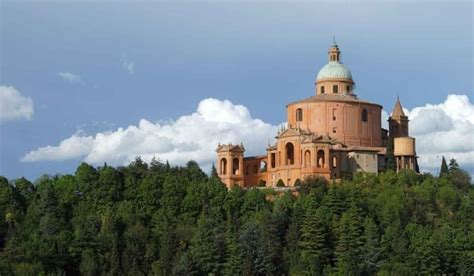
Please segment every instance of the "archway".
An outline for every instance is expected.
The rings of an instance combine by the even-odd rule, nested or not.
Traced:
[[[290,142],[288,143],[287,143],[285,147],[286,151],[286,165],[293,165],[294,163],[294,147],[292,143]]]
[[[311,167],[311,152],[308,150],[306,150],[304,156],[304,166],[307,167]]]
[[[233,173],[235,175],[239,174],[239,160],[238,158],[234,158],[232,163]]]
[[[262,160],[260,163],[260,172],[266,172],[267,170],[267,162]]]
[[[226,158],[222,158],[220,162],[220,174],[222,175],[226,175],[227,173],[227,162]]]
[[[319,150],[317,153],[317,167],[320,168],[324,168],[325,166],[325,155],[324,150]]]

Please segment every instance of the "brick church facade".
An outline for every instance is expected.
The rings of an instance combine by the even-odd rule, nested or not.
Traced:
[[[264,186],[273,187],[280,181],[289,187],[309,176],[321,176],[329,180],[337,180],[359,171],[376,173],[385,170],[386,152],[389,141],[393,143],[397,170],[406,169],[415,170],[416,162],[415,139],[408,135],[408,118],[405,114],[398,99],[389,120],[389,130],[383,129],[381,119],[382,105],[359,99],[355,93],[355,84],[350,70],[340,62],[340,48],[334,43],[330,48],[328,54],[329,62],[317,74],[315,85],[315,96],[287,104],[287,126],[279,130],[276,136],[276,142],[266,148],[266,154],[244,157],[245,145],[219,144],[217,148],[217,168],[219,177],[229,188],[237,185],[243,187]]]

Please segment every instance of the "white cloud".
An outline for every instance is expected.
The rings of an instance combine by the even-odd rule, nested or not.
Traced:
[[[241,105],[235,105],[229,101],[223,101],[211,98],[200,101],[197,111],[189,115],[182,116],[175,121],[154,123],[144,119],[140,120],[137,126],[132,125],[125,128],[119,128],[114,131],[97,133],[93,137],[78,133],[64,140],[57,146],[47,146],[29,152],[21,160],[28,162],[50,160],[63,160],[75,158],[80,158],[92,164],[100,164],[104,162],[117,165],[126,164],[131,161],[137,156],[141,156],[146,161],[150,161],[154,155],[161,160],[168,160],[173,164],[184,164],[190,160],[195,160],[205,169],[209,168],[216,156],[215,149],[218,143],[244,143],[247,154],[260,154],[265,152],[265,148],[269,140],[275,136],[278,127],[253,118],[247,108]]]
[[[0,86],[0,122],[12,121],[22,119],[31,119],[33,115],[34,111],[33,102],[31,98],[22,96],[13,86]]]
[[[61,72],[57,75],[62,79],[71,83],[78,83],[83,84],[83,81],[80,75],[68,72]]]
[[[437,173],[441,163],[441,159],[443,155],[448,159],[455,158],[460,165],[472,173],[474,173],[474,106],[466,95],[449,95],[443,103],[437,104],[428,104],[424,106],[415,108],[407,112],[410,120],[410,133],[416,140],[417,152],[419,156],[419,163],[422,170],[429,171]]]
[[[215,148],[218,143],[244,143],[248,155],[265,153],[265,146],[276,134],[278,127],[253,118],[245,106],[235,105],[229,101],[222,101],[210,98],[202,100],[194,113],[182,116],[175,121],[154,123],[142,118],[136,127],[134,125],[108,132],[103,132],[90,136],[78,133],[63,141],[57,146],[47,146],[30,152],[24,156],[23,161],[61,160],[79,158],[93,164],[101,164],[105,162],[112,164],[126,164],[139,155],[148,162],[154,156],[162,160],[168,160],[173,164],[184,164],[190,160],[195,160],[206,170],[215,159]],[[474,172],[474,106],[465,95],[449,95],[444,102],[436,105],[429,104],[406,111],[410,120],[410,133],[416,140],[421,170],[437,173],[443,154],[447,159],[456,158],[460,165],[472,173]],[[389,115],[383,110],[384,123]]]
[[[76,134],[62,141],[59,146],[50,146],[42,147],[36,150],[30,152],[23,157],[22,161],[32,162],[35,161],[52,161],[50,160],[59,161],[66,160],[80,156],[84,156],[85,155],[92,150],[93,142],[93,138],[89,136],[90,137],[79,136]]]

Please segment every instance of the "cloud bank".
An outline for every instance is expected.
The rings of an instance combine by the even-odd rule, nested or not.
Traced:
[[[167,160],[174,164],[184,164],[190,160],[195,160],[206,170],[215,159],[215,148],[218,143],[243,143],[247,150],[245,154],[265,154],[265,146],[276,134],[278,127],[252,117],[248,109],[241,105],[235,105],[229,101],[209,98],[201,101],[196,111],[189,115],[182,116],[175,121],[154,123],[144,119],[140,120],[137,126],[130,126],[113,131],[98,133],[93,136],[76,134],[64,140],[57,146],[46,146],[27,153],[22,160],[30,162],[48,160],[63,160],[75,158],[81,158],[92,164],[100,164],[104,162],[117,165],[126,164],[139,155],[147,162],[154,156],[162,160]],[[436,105],[429,104],[406,111],[410,119],[410,135],[416,138],[420,166],[423,171],[429,171],[436,174],[439,168],[442,156],[457,159],[461,166],[474,173],[474,142],[472,137],[474,132],[474,106],[466,95],[449,95],[444,102]],[[384,111],[384,122],[389,115]]]
[[[93,136],[87,136],[79,134],[75,134],[61,142],[56,146],[46,146],[29,152],[21,160],[27,162],[61,160],[80,158],[87,162],[94,164],[101,164],[105,162],[116,165],[126,164],[134,160],[136,156],[141,156],[143,160],[150,161],[154,156],[162,161],[169,160],[171,164],[181,165],[190,160],[195,160],[205,169],[209,168],[215,158],[215,149],[218,143],[244,143],[248,154],[255,154],[263,152],[269,140],[276,134],[277,126],[266,123],[261,120],[253,118],[247,108],[241,105],[236,105],[226,100],[222,101],[210,98],[201,101],[193,114],[182,116],[175,121],[154,123],[144,119],[140,120],[137,126],[133,125],[113,131],[97,133]]]
[[[410,135],[416,138],[417,153],[420,157],[419,164],[422,169],[438,174],[443,154],[448,159],[455,158],[462,167],[466,169],[472,174],[474,174],[474,106],[466,95],[449,95],[444,102],[436,105],[428,104],[422,107],[417,107],[408,112],[410,123]]]
[[[0,86],[0,123],[4,122],[24,119],[28,120],[32,118],[34,111],[33,102],[31,98],[22,96],[16,88],[12,86]]]
[[[62,79],[68,82],[73,83],[78,83],[82,84],[83,82],[83,81],[80,75],[68,72],[61,72],[57,75]]]

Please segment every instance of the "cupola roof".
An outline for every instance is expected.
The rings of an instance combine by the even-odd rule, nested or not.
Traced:
[[[328,51],[328,56],[329,62],[321,69],[317,75],[316,81],[327,79],[347,79],[352,81],[352,75],[350,70],[340,62],[340,51],[335,41]]]
[[[319,72],[317,75],[317,81],[325,79],[338,78],[342,78],[352,80],[352,75],[350,70],[345,66],[341,63],[337,61],[331,61],[323,67]]]

